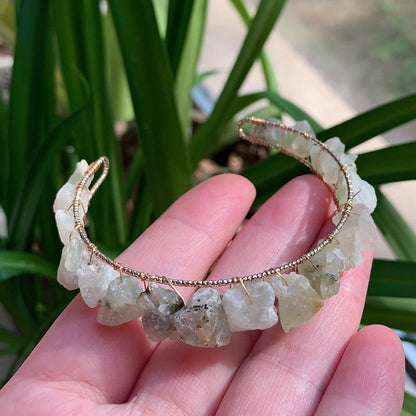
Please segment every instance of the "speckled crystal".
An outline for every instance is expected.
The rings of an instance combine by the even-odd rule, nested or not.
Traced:
[[[174,316],[177,330],[179,338],[186,344],[202,347],[218,347],[226,345],[230,343],[231,333],[225,312],[222,305],[221,299],[217,291],[210,287],[197,290],[190,299],[186,306],[177,312]]]
[[[313,317],[314,314],[318,312],[323,305],[323,300],[310,285],[309,281],[305,276],[292,272],[282,277],[278,276],[269,277],[269,281],[273,288],[278,299],[278,310],[281,324],[284,331],[287,332],[292,328],[303,324]]]
[[[142,292],[139,282],[134,278],[130,276],[123,276],[112,280],[108,287],[104,305],[100,309],[98,313],[97,320],[99,323],[110,326],[120,325],[121,324],[140,317],[140,311],[136,303],[139,296]]]
[[[176,329],[173,314],[183,307],[183,301],[177,293],[171,290],[162,288],[155,283],[151,283],[148,289],[139,296],[137,300],[137,307],[142,319],[143,327],[147,337],[153,341],[158,342],[166,338],[176,338]]]
[[[308,279],[313,289],[323,298],[328,298],[334,295],[338,292],[340,284],[340,275],[344,269],[345,257],[339,248],[326,248],[312,256],[308,261],[306,261],[298,266],[298,271]]]
[[[223,306],[227,316],[231,332],[259,329],[265,329],[273,326],[277,324],[278,320],[276,309],[274,305],[275,299],[275,295],[273,289],[269,283],[257,280],[259,281],[249,282],[245,284],[248,294],[248,296],[241,284],[227,290],[223,296]]]

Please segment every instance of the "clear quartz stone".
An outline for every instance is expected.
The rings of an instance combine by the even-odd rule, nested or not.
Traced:
[[[353,211],[333,242],[328,246],[339,248],[345,257],[344,269],[348,270],[363,262],[362,251],[370,248],[374,246],[376,235],[376,227],[372,218],[368,211],[360,215],[354,213]],[[338,213],[333,218],[334,224],[338,223],[341,215],[342,214]]]
[[[282,131],[279,127],[275,126],[264,126],[261,130],[261,136],[259,137],[262,137],[267,141],[272,144],[276,146],[280,146],[281,144],[282,135]],[[278,119],[275,118],[271,118],[266,121],[271,122],[277,125],[278,125],[282,122]]]
[[[75,232],[74,226],[75,228],[74,216],[73,218],[72,212],[68,212],[63,210],[57,210],[55,213],[55,219],[57,226],[58,232],[62,243],[65,245],[69,243],[71,236]]]
[[[308,260],[298,266],[298,271],[308,279],[313,289],[324,299],[328,298],[334,295],[338,292],[340,284],[340,275],[344,269],[345,257],[340,249],[335,247],[331,248],[328,247],[317,253]]]
[[[292,272],[282,277],[278,276],[269,277],[269,281],[273,288],[278,301],[278,308],[281,324],[284,331],[288,333],[291,328],[299,326],[306,322],[310,319],[320,310],[323,305],[323,300],[311,286],[308,279],[303,275]]]
[[[354,195],[353,204],[355,213],[361,214],[364,213],[372,213],[376,206],[377,200],[374,188],[367,182],[360,178],[356,172],[350,172],[351,176]]]
[[[301,158],[307,158],[309,155],[309,141],[304,137],[298,134],[289,131],[285,131],[282,142],[282,147],[287,150],[291,153]],[[298,121],[291,127],[300,132],[309,134],[312,137],[316,137],[310,125],[307,121]]]
[[[81,180],[87,171],[89,166],[88,162],[86,160],[82,159],[81,161],[76,164],[76,168],[75,170],[69,179],[68,182],[72,184],[77,185]],[[89,186],[93,178],[90,178],[88,182],[87,181],[86,186]]]
[[[227,315],[229,325],[232,332],[259,329],[265,329],[273,326],[277,324],[278,320],[276,309],[274,305],[275,299],[275,295],[273,289],[269,283],[257,280],[258,281],[249,282],[245,284],[248,294],[248,296],[241,284],[229,289],[224,293],[222,301],[224,309]]]
[[[139,312],[142,317],[142,322],[144,330],[148,338],[153,341],[159,342],[167,338],[177,338],[176,329],[173,314],[183,307],[183,301],[177,293],[171,290],[162,288],[155,283],[151,283],[148,289],[139,296],[136,303]]]
[[[65,245],[62,251],[61,260],[58,268],[57,277],[58,282],[64,286],[67,290],[74,290],[78,288],[78,277],[76,271],[83,264],[87,264],[90,258],[90,254],[86,245],[78,237],[72,237],[68,244]]]
[[[79,288],[82,296],[85,302],[90,308],[94,308],[99,304],[104,304],[106,299],[107,291],[109,285],[115,278],[119,277],[119,273],[102,261],[96,258],[91,264],[83,264],[77,271]]]
[[[112,280],[108,287],[105,302],[106,302],[100,309],[98,313],[97,320],[99,323],[110,326],[120,325],[121,324],[140,317],[140,311],[136,303],[139,296],[142,292],[139,282],[134,277],[128,276],[123,276]]]
[[[197,290],[190,299],[186,306],[180,310],[174,315],[178,336],[184,343],[195,346],[204,347],[218,347],[226,345],[230,343],[231,333],[225,312],[222,305],[221,299],[217,291],[208,287]]]
[[[55,212],[58,210],[64,210],[72,215],[72,211],[70,208],[75,196],[76,189],[76,185],[68,182],[61,187],[56,196],[53,206],[53,211]],[[85,214],[88,209],[88,205],[91,194],[89,188],[84,188],[81,193],[81,198],[80,198],[82,205],[80,209],[85,211]]]

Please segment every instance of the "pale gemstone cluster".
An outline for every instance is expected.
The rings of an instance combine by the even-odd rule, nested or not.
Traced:
[[[177,291],[150,283],[144,291],[137,278],[127,275],[123,275],[91,252],[76,230],[72,206],[77,186],[88,170],[88,164],[84,160],[78,163],[74,173],[66,184],[59,190],[53,207],[60,237],[64,245],[58,272],[58,281],[70,291],[79,288],[82,297],[87,305],[92,308],[99,306],[97,321],[104,325],[115,326],[141,317],[144,330],[150,340],[159,342],[167,338],[180,340],[187,344],[202,347],[217,347],[227,345],[231,339],[231,332],[270,328],[280,322],[285,332],[310,320],[323,306],[324,300],[336,294],[340,286],[340,275],[345,270],[351,269],[362,261],[361,251],[370,247],[375,231],[375,227],[371,214],[377,204],[373,187],[358,176],[355,163],[356,156],[345,153],[345,147],[338,137],[329,139],[323,147],[296,132],[278,128],[280,121],[275,120],[256,129],[256,138],[266,141],[307,164],[332,190],[339,207],[348,202],[348,186],[344,176],[340,174],[340,166],[325,149],[329,149],[346,169],[354,191],[352,212],[334,240],[296,267],[296,271],[269,274],[265,279],[258,279],[234,285],[221,295],[212,287],[200,287],[185,304]],[[91,178],[80,194],[81,207],[86,215],[91,194],[88,188]],[[295,123],[293,128],[314,138],[314,133],[306,121]],[[338,224],[342,214],[338,213],[333,217],[334,224]]]

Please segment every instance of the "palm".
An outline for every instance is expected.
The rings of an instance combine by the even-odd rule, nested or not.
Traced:
[[[369,327],[357,333],[364,302],[372,256],[367,252],[364,264],[343,275],[340,293],[326,302],[325,307],[309,322],[285,335],[278,326],[263,332],[255,331],[233,334],[231,345],[218,349],[201,349],[170,341],[155,344],[148,341],[144,335],[139,321],[112,328],[101,326],[95,322],[96,311],[88,309],[78,296],[66,309],[19,371],[0,394],[0,406],[3,415],[125,415],[130,414],[185,415],[310,415],[395,415],[400,413],[403,390],[404,367],[401,346],[393,332],[383,327]],[[245,179],[232,175],[224,175],[212,179],[195,188],[177,202],[125,252],[118,258],[124,264],[158,274],[186,279],[201,279],[220,255],[242,221],[253,198],[253,188]],[[257,272],[269,266],[275,266],[306,251],[320,235],[331,210],[329,191],[317,178],[308,176],[293,181],[267,202],[247,224],[220,258],[210,276],[218,278]],[[183,289],[182,294],[188,297],[190,289]]]

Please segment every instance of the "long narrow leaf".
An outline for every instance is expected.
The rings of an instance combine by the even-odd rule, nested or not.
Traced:
[[[265,80],[267,89],[273,91],[277,91],[277,81],[275,76],[275,72],[267,54],[263,48],[260,55],[260,60]],[[232,3],[242,19],[247,26],[249,26],[251,22],[251,19],[243,0],[231,0],[231,4]]]
[[[373,214],[374,219],[378,227],[395,253],[398,259],[412,261],[415,259],[416,247],[416,237],[415,233],[382,192],[378,190],[377,195],[378,202],[377,207]],[[414,270],[414,278],[416,283],[416,270]]]
[[[192,159],[194,166],[214,147],[219,137],[219,132],[224,126],[229,116],[229,109],[236,98],[238,91],[248,72],[252,66],[275,23],[284,4],[284,0],[278,0],[274,1],[266,0],[262,0],[253,19],[242,47],[232,69],[225,85],[219,97],[212,113],[207,121],[196,133],[191,143]]]
[[[416,141],[389,147],[367,153],[361,154],[357,160],[357,165],[361,176],[374,185],[378,185],[392,182],[416,179],[416,165],[415,161],[416,149]]]
[[[14,251],[7,250],[9,251],[0,251],[0,282],[1,282],[14,276],[22,274],[36,274],[51,277],[49,278],[56,279],[56,266],[38,255],[24,252]]]
[[[377,107],[359,115],[358,116],[340,124],[319,133],[317,138],[323,141],[335,136],[340,137],[344,144],[349,148],[353,147],[375,136],[390,130],[415,118],[416,110],[416,93]]]
[[[192,122],[191,115],[192,102],[191,91],[194,84],[196,70],[205,28],[207,5],[207,0],[198,0],[194,4],[186,38],[182,51],[181,59],[176,73],[175,82],[175,90],[178,109],[181,121],[182,128],[186,137],[189,141],[190,136],[191,122]]]
[[[400,297],[408,298],[412,297],[416,298],[416,262],[412,262],[384,260],[376,259],[373,263],[370,282],[368,292],[368,296],[377,296]]]
[[[167,207],[191,186],[191,166],[188,153],[185,147],[185,142],[174,97],[174,86],[167,53],[165,45],[160,38],[153,7],[151,2],[144,2],[138,3],[133,0],[120,1],[110,0],[109,2],[123,58],[130,87],[135,114],[144,157],[145,169],[147,175],[155,210],[159,216]]]
[[[182,54],[192,14],[192,10],[194,6],[194,0],[189,0],[185,1],[181,0],[170,0],[169,2],[167,27],[165,40],[171,66],[171,68],[174,79],[176,78],[176,74],[181,61]]]
[[[44,92],[47,75],[44,66],[47,50],[49,44],[47,40],[49,23],[49,0],[22,0],[18,14],[18,28],[14,60],[10,98],[9,129],[9,150],[10,164],[13,168],[13,186],[8,187],[9,199],[11,203],[15,200],[24,180],[24,175],[27,170],[27,166],[31,159],[31,150],[40,139],[44,138],[44,126],[46,106]],[[30,139],[31,146],[28,145]]]
[[[394,328],[412,332],[415,328],[416,316],[416,299],[399,298],[383,297],[367,296],[366,303],[362,319],[362,324],[383,324]]]
[[[240,96],[235,100],[229,111],[230,118],[238,113],[250,105],[262,99],[267,99],[272,104],[279,108],[282,112],[286,113],[296,120],[304,120],[308,121],[315,132],[318,132],[322,130],[322,126],[317,121],[295,104],[276,93],[275,91],[263,91]]]
[[[83,1],[83,12],[84,20],[89,25],[84,37],[85,49],[85,62],[87,78],[91,88],[91,112],[95,147],[98,152],[95,159],[102,155],[107,155],[111,161],[112,171],[109,177],[111,187],[105,187],[98,202],[102,204],[111,201],[111,210],[101,210],[100,220],[101,224],[108,224],[112,221],[116,222],[114,227],[101,227],[97,229],[98,238],[110,247],[116,247],[122,245],[126,242],[127,234],[124,190],[122,186],[121,171],[121,153],[115,135],[113,127],[113,116],[110,110],[108,85],[107,78],[108,73],[105,69],[106,60],[104,54],[102,18],[98,2],[88,1]],[[97,210],[93,213],[100,214]]]
[[[2,181],[2,185],[0,188],[0,204],[3,208],[5,212],[8,212],[8,200],[7,196],[8,192],[9,164],[9,153],[8,130],[8,106],[4,102],[3,97],[1,92],[0,95],[0,177]]]
[[[41,144],[40,148],[32,157],[32,162],[27,170],[27,174],[26,179],[20,190],[13,212],[10,222],[10,235],[9,246],[18,249],[24,249],[31,229],[31,225],[33,220],[45,181],[47,180],[50,172],[50,167],[63,146],[69,141],[71,133],[77,124],[83,111],[79,110],[62,121],[51,133],[45,142]]]

